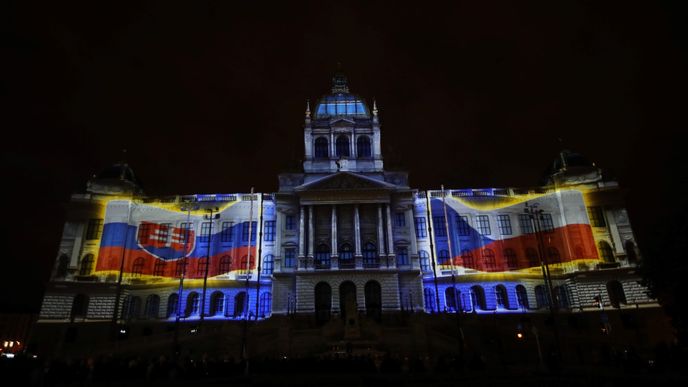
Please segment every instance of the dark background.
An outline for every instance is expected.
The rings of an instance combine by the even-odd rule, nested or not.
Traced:
[[[277,190],[277,173],[299,168],[303,152],[302,129],[305,100],[315,101],[329,90],[332,75],[340,61],[353,92],[378,102],[382,126],[383,152],[387,169],[409,170],[412,188],[534,186],[562,147],[582,152],[622,184],[641,249],[651,233],[686,207],[686,141],[681,137],[686,127],[686,5],[664,2],[541,1],[515,4],[484,2],[416,2],[407,7],[398,2],[289,2],[219,1],[205,4],[61,2],[19,2],[3,5],[2,25],[8,29],[2,56],[2,168],[4,209],[0,301],[1,311],[37,311],[57,250],[66,205],[72,192],[83,192],[90,175],[122,158],[121,149],[127,148],[127,158],[150,195],[237,192]]]

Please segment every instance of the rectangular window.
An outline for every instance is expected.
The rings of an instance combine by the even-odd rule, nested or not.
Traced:
[[[425,217],[415,217],[414,221],[415,225],[415,230],[417,239],[418,238],[426,238],[427,236],[426,221]]]
[[[405,266],[409,265],[409,260],[408,251],[407,247],[397,247],[396,255],[397,263],[398,266]]]
[[[440,237],[446,237],[446,228],[444,220],[444,216],[433,216],[433,225],[435,232],[435,236]]]
[[[482,235],[490,235],[491,233],[489,218],[487,215],[479,215],[476,217],[478,232]]]
[[[274,241],[275,235],[275,221],[265,221],[264,226],[264,240],[267,241]]]
[[[88,223],[86,235],[86,240],[95,240],[100,239],[102,232],[103,223],[103,219],[90,219]]]
[[[456,225],[458,232],[459,236],[469,236],[470,234],[470,225],[469,221],[468,216],[460,216],[456,217]]]
[[[138,233],[137,237],[140,244],[148,244],[150,240],[150,236],[153,224],[149,223],[141,223],[138,229]]]
[[[288,230],[294,230],[295,228],[295,219],[293,215],[287,215],[285,218],[285,229]]]
[[[190,242],[190,236],[193,229],[193,223],[191,222],[184,222],[180,223],[180,225],[181,230],[182,228],[181,237],[181,243],[186,243]]]
[[[160,245],[166,245],[169,239],[169,234],[171,226],[171,223],[163,223],[159,226],[157,235],[158,241]]]
[[[512,235],[512,228],[510,219],[509,215],[505,214],[501,214],[503,215],[498,215],[498,224],[500,231],[501,235]]]
[[[210,239],[211,226],[211,222],[203,222],[201,225],[201,234],[199,240],[199,242],[204,243],[208,243]]]
[[[554,228],[552,215],[550,214],[541,214],[540,219],[541,230],[544,232],[553,232]]]
[[[602,209],[601,207],[588,207],[588,213],[590,221],[591,226],[596,227],[605,227],[606,225]]]
[[[247,242],[249,241],[248,237],[249,229],[249,222],[243,222],[242,225],[242,240],[243,242]],[[257,223],[258,222],[255,221],[251,222],[251,242],[255,241],[256,237],[256,233]]]
[[[403,212],[397,212],[395,215],[395,226],[398,227],[404,227],[406,226],[405,217],[405,213]]]
[[[221,242],[231,242],[233,238],[233,222],[223,222],[221,228]]]
[[[294,248],[287,248],[285,249],[284,260],[284,267],[287,268],[293,268],[295,265],[296,253],[296,249]]]
[[[519,223],[522,235],[523,234],[530,234],[534,233],[533,224],[529,214],[519,214]]]

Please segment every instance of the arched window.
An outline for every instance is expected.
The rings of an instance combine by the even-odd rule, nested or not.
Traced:
[[[440,250],[438,254],[438,264],[443,265],[449,265],[449,252],[446,250]]]
[[[542,285],[538,285],[534,288],[536,300],[536,305],[538,309],[541,308],[549,306],[549,298],[546,291],[545,287]]]
[[[187,317],[197,315],[198,315],[199,311],[199,294],[195,292],[188,293],[185,313],[186,318]]]
[[[252,269],[254,265],[254,260],[252,255],[250,258],[250,263],[249,261],[249,257],[248,255],[244,255],[241,259],[240,263],[240,267],[238,271],[238,272],[242,274],[246,274]],[[250,269],[247,269],[247,265],[248,267]]]
[[[483,255],[485,266],[485,270],[488,271],[496,271],[497,269],[495,255],[494,251],[491,249],[487,248],[483,250]]]
[[[604,263],[612,263],[615,261],[613,251],[609,244],[604,241],[602,241],[598,243],[600,254]]]
[[[229,255],[225,255],[223,256],[222,256],[219,262],[219,274],[225,274],[230,272],[231,270],[231,258]]]
[[[88,255],[84,256],[81,262],[80,266],[79,275],[83,276],[87,276],[92,274],[93,266],[94,258],[92,254],[86,254]]]
[[[72,321],[78,318],[82,319],[87,317],[87,315],[89,300],[88,296],[81,294],[77,294],[74,298],[71,311],[70,317]]]
[[[222,315],[224,308],[224,294],[220,291],[215,291],[211,294],[210,301],[210,305],[209,316],[215,316]]]
[[[63,254],[58,259],[58,263],[57,268],[55,273],[55,277],[63,279],[67,276],[69,264],[69,258],[67,255]]]
[[[127,296],[124,302],[123,313],[123,317],[127,320],[137,319],[141,317],[141,306],[142,302],[140,297],[136,296]]]
[[[373,319],[379,321],[381,317],[381,286],[377,281],[371,280],[366,283],[364,288],[365,300],[366,313],[368,317]]]
[[[424,294],[425,308],[427,312],[433,313],[435,312],[437,308],[436,309],[435,295],[433,290],[429,288],[424,288]]]
[[[527,294],[526,288],[522,285],[516,285],[516,290],[518,305],[520,309],[524,310],[529,308],[529,304]]]
[[[408,248],[404,246],[398,246],[396,249],[396,256],[397,266],[408,266],[409,264]]]
[[[245,291],[241,291],[235,296],[234,301],[234,318],[238,318],[245,317],[248,312],[248,299],[247,295]]]
[[[336,145],[336,156],[339,157],[348,157],[350,156],[349,141],[349,137],[345,135],[341,135],[337,137],[335,147]]]
[[[430,257],[428,253],[424,250],[420,250],[419,253],[420,263],[421,269],[423,272],[427,272],[431,271],[430,261]]]
[[[262,274],[266,275],[270,275],[273,273],[274,257],[272,254],[269,254],[264,257],[263,262]]]
[[[355,266],[352,247],[349,243],[345,243],[339,246],[339,268],[354,268]]]
[[[518,268],[517,258],[515,250],[511,248],[506,248],[503,253],[506,260],[507,266],[509,270],[514,270]]]
[[[165,272],[166,262],[162,260],[156,259],[154,266],[154,267],[153,275],[156,276],[161,277],[165,275]]]
[[[315,307],[315,313],[316,323],[321,324],[327,322],[330,318],[331,305],[332,301],[332,293],[331,288],[329,284],[325,282],[320,282],[314,287]]]
[[[637,263],[638,260],[635,245],[632,241],[629,240],[625,242],[625,247],[627,259],[629,263]]]
[[[457,302],[459,302],[460,298],[459,293],[454,286],[450,286],[445,289],[445,302],[447,310],[451,312],[455,312],[458,311],[458,306]]]
[[[627,302],[624,290],[622,284],[618,281],[614,280],[608,282],[606,286],[611,305],[615,308],[620,308],[621,304],[626,304]]]
[[[143,257],[139,257],[134,260],[131,271],[131,275],[134,277],[140,277],[142,274],[145,262]]]
[[[559,252],[557,248],[553,247],[549,247],[548,250],[548,263],[550,264],[561,263],[561,257]]]
[[[175,272],[175,276],[178,277],[186,276],[187,269],[188,265],[188,262],[186,258],[185,258],[178,260],[176,263]]]
[[[158,318],[160,303],[160,296],[152,294],[147,297],[144,310],[144,317],[150,319],[154,319]]]
[[[209,266],[208,259],[205,257],[197,259],[197,266],[196,273],[197,277],[203,278],[207,275],[208,271],[208,264]]]
[[[359,136],[357,140],[357,156],[360,158],[370,158],[372,154],[371,149],[371,142],[369,137],[367,136]]]
[[[328,142],[326,138],[324,137],[318,137],[315,141],[315,157],[318,158],[328,158],[329,156],[328,146]]]
[[[461,257],[463,262],[463,266],[466,268],[475,269],[475,261],[472,252],[467,249],[463,249],[465,250],[462,250]]]
[[[367,268],[374,268],[379,267],[379,259],[376,246],[373,242],[369,242],[365,244],[363,251],[363,266]]]
[[[568,288],[566,285],[562,285],[555,288],[555,294],[557,298],[558,303],[558,307],[567,309],[570,308],[570,297],[569,293]]]
[[[178,294],[174,293],[168,297],[167,308],[167,316],[168,318],[175,317],[177,314],[179,301],[179,297]]]
[[[271,313],[272,294],[269,292],[265,292],[261,294],[259,302],[260,302],[259,307],[259,316],[263,318],[264,318],[270,315]]]
[[[495,291],[496,303],[498,308],[508,309],[509,308],[509,304],[508,299],[506,288],[502,285],[498,285],[495,287]]]
[[[481,286],[477,285],[471,287],[470,292],[471,290],[471,295],[472,305],[474,310],[487,310],[486,301],[484,290]]]
[[[330,249],[328,245],[324,244],[319,244],[315,251],[315,257],[314,262],[315,268],[324,269],[330,269]]]
[[[539,255],[536,249],[532,248],[528,247],[530,248],[526,248],[525,252],[529,267],[537,267],[541,265]]]

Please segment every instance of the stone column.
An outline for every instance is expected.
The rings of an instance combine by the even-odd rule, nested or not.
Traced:
[[[313,269],[314,244],[314,213],[313,204],[308,207],[309,211],[308,236],[308,249],[307,262],[308,269]]]
[[[305,207],[302,205],[300,205],[299,232],[299,248],[298,255],[297,270],[305,268],[305,236]]]
[[[359,257],[362,256],[361,249],[361,238],[360,221],[360,217],[359,208],[358,204],[354,204],[354,232],[355,252],[355,256]]]
[[[380,257],[385,256],[385,249],[383,225],[382,210],[382,205],[378,203],[377,210],[378,215],[377,218],[377,229],[378,249],[378,253]]]
[[[418,255],[417,239],[415,232],[414,216],[413,211],[413,207],[410,208],[405,210],[406,223],[407,231],[409,234],[411,245],[410,243],[411,249],[410,253],[413,257]]]
[[[391,203],[386,205],[387,229],[387,242],[388,262],[388,266],[393,268],[396,267],[395,253],[394,248],[394,239],[392,229],[391,208]]]
[[[273,272],[277,273],[281,272],[283,261],[283,253],[282,249],[281,244],[283,229],[283,224],[284,214],[280,211],[279,211],[277,206],[275,206],[275,213],[276,217],[275,224],[275,239],[273,251],[274,253],[274,261]]]
[[[332,230],[331,239],[331,269],[338,269],[338,252],[337,229],[337,216],[336,205],[332,204],[331,223]]]

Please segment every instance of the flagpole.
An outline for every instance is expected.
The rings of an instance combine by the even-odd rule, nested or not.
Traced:
[[[212,234],[214,219],[213,214],[219,212],[219,207],[206,209],[209,213],[208,220],[209,220],[208,243],[206,257],[206,262],[205,266],[201,305],[200,314],[200,321],[199,325],[203,325],[205,314],[205,309],[207,289],[207,282],[210,264],[212,243]]]
[[[259,210],[258,237],[257,270],[256,298],[255,320],[257,321],[258,317],[260,301],[260,284],[262,256],[263,227],[263,193],[258,194],[260,199]]]
[[[131,221],[131,216],[133,197],[128,201],[128,209],[127,220],[121,257],[120,262],[120,266],[117,287],[115,302],[113,313],[112,321],[113,329],[116,328],[118,317],[119,305],[121,297],[121,286],[123,278],[123,274],[125,262],[127,245],[129,232],[129,225]],[[115,338],[118,332],[113,332]]]
[[[177,308],[175,320],[175,327],[173,339],[174,353],[177,354],[178,339],[179,331],[179,324],[181,316],[183,287],[183,284],[188,263],[188,256],[191,252],[187,252],[190,235],[190,214],[193,207],[187,202],[187,221],[182,230],[184,241],[184,247],[182,259],[182,265],[180,273],[180,278],[178,292]]]
[[[432,214],[429,196],[429,191],[426,191],[425,195],[426,197],[426,212],[428,220],[427,225],[428,225],[429,235],[430,249],[432,261],[433,275],[435,291],[435,299],[437,311],[439,312],[440,305],[439,300],[439,294],[437,277],[436,270],[436,266],[434,240],[434,234],[432,226]]]
[[[249,287],[250,269],[252,241],[251,235],[252,231],[253,207],[253,201],[254,187],[251,187],[250,194],[250,204],[248,230],[248,253],[246,267],[245,290],[245,298],[244,305],[248,310],[248,299]],[[241,357],[245,362],[244,374],[248,374],[249,370],[247,351],[247,340],[248,320],[247,311],[244,311],[245,314],[243,324],[241,350]]]
[[[441,185],[444,217],[449,252],[451,269],[451,277],[454,300],[457,318],[457,325],[459,337],[458,336],[459,348],[459,355],[462,361],[463,359],[463,349],[464,343],[463,336],[463,332],[460,319],[460,315],[462,311],[460,300],[458,298],[458,293],[456,287],[455,270],[453,261],[454,257],[452,249],[452,242],[451,244],[452,235],[450,231],[446,206],[446,193],[443,185]]]

